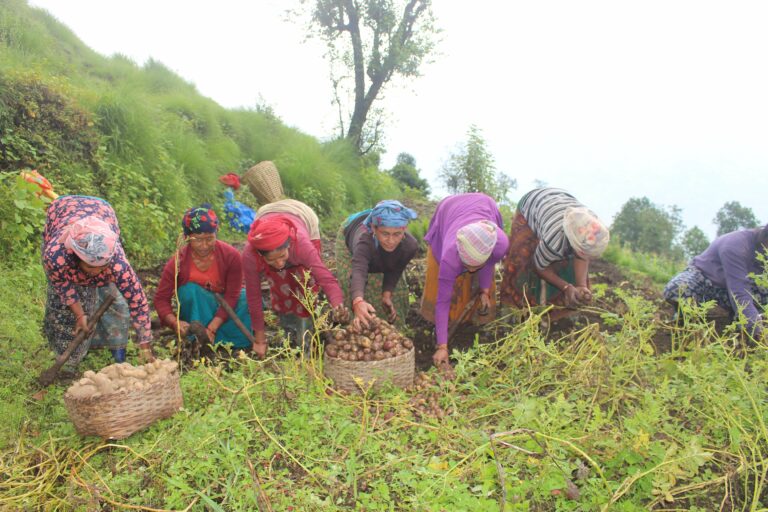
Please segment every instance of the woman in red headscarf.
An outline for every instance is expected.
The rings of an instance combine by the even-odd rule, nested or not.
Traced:
[[[338,282],[321,260],[321,245],[315,214],[303,203],[288,199],[264,206],[251,227],[243,254],[243,265],[248,305],[256,340],[252,348],[258,356],[263,357],[267,348],[263,316],[261,282],[266,281],[270,289],[272,310],[278,315],[281,327],[294,333],[300,345],[307,349],[313,327],[310,316],[298,297],[303,297],[305,285],[315,292],[322,289],[334,309],[343,309],[343,293]],[[309,273],[309,279],[305,284],[305,273]]]

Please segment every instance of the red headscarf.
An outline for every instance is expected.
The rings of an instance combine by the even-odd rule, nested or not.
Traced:
[[[289,218],[284,215],[276,214],[272,214],[265,217],[256,219],[252,224],[248,235],[248,239],[252,247],[259,251],[271,251],[283,245],[289,238],[295,241],[296,233],[296,228]]]
[[[229,173],[219,177],[219,181],[225,185],[234,189],[235,190],[239,189],[240,185],[240,179],[238,175],[234,173]]]

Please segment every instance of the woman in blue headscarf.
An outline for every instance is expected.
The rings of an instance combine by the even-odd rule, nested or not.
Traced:
[[[417,213],[395,200],[385,200],[378,203],[374,208],[350,215],[340,227],[336,242],[337,270],[339,282],[344,290],[344,296],[349,298],[354,315],[353,323],[358,327],[367,325],[377,310],[373,303],[380,303],[388,320],[403,325],[409,304],[407,284],[400,282],[405,268],[418,251],[418,242],[406,229],[410,221],[416,218]],[[382,292],[378,302],[372,298],[379,288]]]

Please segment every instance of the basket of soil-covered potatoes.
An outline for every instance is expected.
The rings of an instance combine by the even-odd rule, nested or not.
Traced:
[[[331,341],[326,344],[324,352],[324,373],[333,381],[336,388],[350,392],[358,392],[371,386],[376,390],[386,383],[402,387],[413,386],[415,367],[415,354],[413,342],[384,320],[374,317],[367,329],[358,330],[353,327],[331,331]]]
[[[142,366],[134,367],[128,363],[111,364],[98,372],[86,371],[81,379],[73,384],[64,395],[64,402],[70,417],[79,434],[99,436],[105,439],[123,439],[163,418],[169,417],[179,410],[183,404],[177,363],[170,360],[157,360]]]

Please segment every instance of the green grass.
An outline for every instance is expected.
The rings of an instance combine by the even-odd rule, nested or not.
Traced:
[[[36,328],[42,313],[42,274],[37,268],[25,270],[3,269],[0,304],[7,313],[2,320],[2,372],[0,413],[4,418],[0,456],[0,505],[9,509],[125,507],[129,505],[160,509],[255,510],[259,499],[276,510],[498,510],[503,499],[507,510],[646,510],[651,507],[684,510],[714,510],[725,500],[728,509],[758,510],[766,505],[767,392],[768,362],[764,343],[743,354],[738,336],[730,331],[718,337],[708,324],[694,320],[699,311],[690,310],[691,321],[684,329],[662,325],[654,320],[654,305],[620,291],[610,299],[623,301],[626,310],[611,329],[601,330],[597,324],[581,325],[560,341],[547,341],[539,329],[540,317],[534,315],[525,323],[502,328],[498,340],[457,354],[456,381],[444,381],[431,372],[431,385],[413,392],[397,389],[351,396],[328,391],[320,362],[273,349],[271,355],[282,369],[283,377],[268,363],[239,358],[225,365],[202,364],[185,372],[182,379],[184,410],[123,441],[111,443],[77,436],[62,405],[63,386],[55,384],[41,401],[32,400],[35,376],[52,361]],[[670,329],[673,340],[672,352],[656,355],[650,343],[658,331]],[[447,414],[441,418],[419,411],[414,403],[420,398],[437,403]],[[109,362],[104,353],[88,355],[81,369],[96,369]],[[33,316],[9,305],[18,302],[19,290],[28,298]],[[596,299],[595,308],[602,308],[612,291],[604,290]],[[568,498],[564,491],[572,484],[578,491],[578,499]]]
[[[615,243],[610,243],[602,258],[622,268],[648,277],[656,284],[663,286],[673,277],[685,268],[685,262],[681,261],[677,261],[654,254],[635,252],[627,248],[622,247]]]

